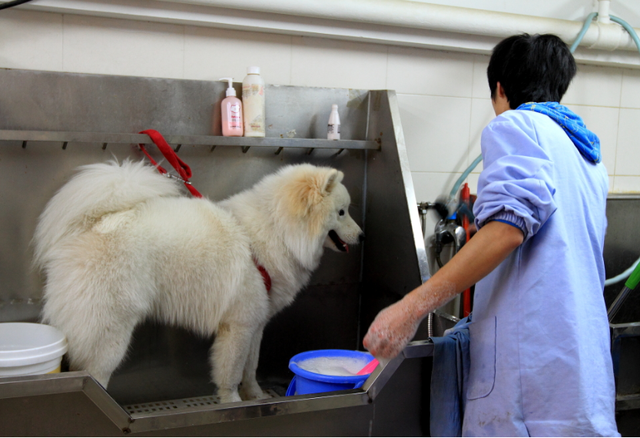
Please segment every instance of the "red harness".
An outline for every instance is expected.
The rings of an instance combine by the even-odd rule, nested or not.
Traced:
[[[180,178],[170,174],[155,161],[147,151],[142,143],[138,145],[149,160],[157,169],[162,174],[168,177],[177,179],[185,184],[186,187],[193,196],[199,198],[204,197],[194,188],[189,180],[192,176],[191,168],[186,163],[181,160],[159,132],[155,130],[146,130],[139,133],[148,135],[163,155],[179,174]],[[267,292],[270,292],[272,285],[271,277],[265,268],[254,258],[253,261],[262,276]]]

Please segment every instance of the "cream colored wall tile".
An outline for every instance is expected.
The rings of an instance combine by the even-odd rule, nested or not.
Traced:
[[[58,14],[17,10],[3,10],[0,14],[0,67],[7,68],[58,71],[62,70],[63,36],[62,16]]]
[[[622,73],[622,86],[621,107],[630,108],[640,108],[640,70],[635,70],[625,69]]]
[[[443,195],[448,195],[455,182],[462,173],[418,172],[412,172],[412,176],[414,184],[414,188],[416,195],[417,202],[433,202]]]
[[[471,97],[473,72],[473,56],[467,54],[401,47],[389,47],[388,79],[387,83],[389,89],[395,90],[399,93],[410,94],[463,97]]]
[[[578,71],[562,101],[564,105],[571,104],[597,106],[601,106],[618,107],[620,103],[622,78],[622,70],[614,68],[585,65],[578,65]]]
[[[615,165],[616,161],[617,142],[618,132],[619,108],[595,107],[588,106],[566,105],[582,118],[586,126],[599,137],[601,144],[601,148],[602,160],[606,167],[609,174],[614,175],[616,171]]]
[[[627,176],[615,176],[612,189],[610,185],[610,193],[640,193],[640,177],[636,176],[635,177]]]
[[[152,77],[183,78],[184,27],[177,25],[72,15],[64,15],[64,46],[63,67],[65,71],[102,74],[129,75]]]
[[[476,55],[474,56],[473,77],[473,84],[472,97],[486,99],[490,99],[490,90],[487,77],[487,69],[490,57],[488,56]]]
[[[185,31],[184,69],[186,78],[202,80],[217,80],[222,77],[233,77],[235,82],[241,82],[246,75],[247,67],[252,66],[257,66],[261,68],[261,75],[267,84],[289,85],[291,77],[291,43],[292,37],[281,35],[199,27],[187,27]]]
[[[386,89],[387,47],[378,45],[325,39],[302,37],[293,37],[292,50],[291,85],[304,86],[346,88],[369,89]]]
[[[639,145],[640,139],[640,110],[620,108],[618,135],[615,171],[615,176],[640,176],[640,149]]]
[[[466,168],[468,159],[468,145],[471,104],[470,98],[405,95],[399,94],[398,99],[403,129],[405,137],[411,170],[415,172],[461,172]]]
[[[481,152],[480,142],[482,132],[489,122],[495,118],[495,114],[490,99],[486,97],[481,99],[472,99],[470,128],[469,149],[468,165],[472,163]],[[480,165],[477,169],[481,169]]]

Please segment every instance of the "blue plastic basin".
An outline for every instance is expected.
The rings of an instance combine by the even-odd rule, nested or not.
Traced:
[[[289,368],[295,375],[290,384],[286,393],[287,396],[327,392],[357,388],[361,387],[369,376],[369,374],[353,376],[337,376],[314,373],[300,368],[297,364],[306,360],[321,357],[347,357],[361,360],[366,364],[375,358],[371,354],[364,352],[348,350],[341,350],[334,349],[330,350],[317,350],[301,353],[294,356],[289,363]]]

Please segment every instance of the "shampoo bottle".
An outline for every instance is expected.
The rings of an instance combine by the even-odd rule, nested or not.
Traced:
[[[221,78],[220,81],[228,81],[228,87],[226,91],[226,97],[221,104],[221,110],[222,132],[223,136],[243,136],[243,116],[242,103],[236,96],[236,92],[233,86],[233,78]]]
[[[247,137],[265,137],[265,103],[264,82],[260,75],[260,67],[248,67],[246,76],[243,81],[242,90],[242,96],[244,108],[244,135]]]
[[[328,123],[327,139],[332,140],[340,140],[340,120],[338,110],[338,105],[333,104]]]

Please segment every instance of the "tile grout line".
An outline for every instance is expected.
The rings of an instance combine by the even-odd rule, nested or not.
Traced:
[[[622,101],[623,86],[624,80],[624,70],[621,71],[620,81],[619,98],[617,112],[616,140],[615,145],[613,176],[613,180],[612,183],[613,187],[608,190],[615,190],[616,184],[617,163],[618,159],[618,151],[620,139],[621,113]]]

